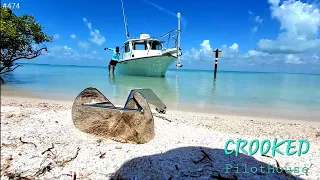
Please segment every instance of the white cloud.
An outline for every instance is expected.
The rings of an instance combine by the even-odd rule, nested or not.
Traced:
[[[88,50],[90,46],[87,42],[79,41],[78,44],[78,46],[84,50],[88,51],[86,50]]]
[[[238,52],[239,47],[237,43],[234,43],[233,45],[228,48],[232,50],[234,50],[232,51]]]
[[[258,31],[258,26],[256,26],[252,28],[251,31],[254,33]]]
[[[48,48],[50,53],[46,55],[53,57],[54,58],[70,60],[94,60],[102,60],[102,57],[98,56],[95,54],[83,53],[79,53],[74,50],[71,48],[67,46],[56,45]]]
[[[200,60],[199,55],[200,52],[198,51],[194,48],[193,48],[190,50],[185,52],[183,56],[182,55],[181,59],[196,60]]]
[[[181,60],[186,60],[188,61],[193,60],[208,61],[212,61],[213,57],[213,51],[215,48],[213,49],[210,44],[210,42],[209,40],[205,40],[200,44],[200,48],[201,49],[197,50],[194,48],[190,49],[192,50],[187,51],[181,56]],[[224,44],[221,48],[223,52],[223,57],[231,58],[232,57],[238,56],[239,46],[237,43],[233,43],[232,45],[228,47],[225,45]]]
[[[274,6],[278,6],[280,2],[280,0],[269,0],[268,2]]]
[[[266,52],[275,53],[300,53],[308,51],[315,51],[320,49],[320,40],[318,39],[310,40],[294,38],[288,38],[290,37],[280,35],[277,40],[262,39],[258,42],[257,46],[259,50]]]
[[[248,13],[251,15],[255,14],[253,12],[249,10]]]
[[[264,56],[268,56],[268,54],[266,53],[261,52],[254,50],[249,50],[248,52],[248,56],[251,57],[257,56],[255,57]]]
[[[222,44],[221,48],[223,56],[222,55],[221,60],[229,64],[237,65],[241,64],[243,65],[268,64],[315,64],[320,64],[320,59],[317,54],[306,54],[308,53],[300,54],[273,54],[252,49],[246,52],[241,52],[238,44],[234,42],[231,46],[223,45]],[[213,49],[210,44],[210,40],[204,40],[200,45],[200,50],[193,48],[185,52],[181,58],[182,61],[187,62],[196,60],[205,61],[213,61],[214,57],[213,53]]]
[[[253,24],[255,24],[253,28],[251,28],[251,32],[254,33],[258,32],[259,27],[262,25],[263,21],[263,19],[259,16],[255,16],[255,17],[252,15],[255,14],[250,11],[249,12],[250,17],[249,19],[255,23]]]
[[[60,35],[59,34],[55,34],[53,37],[53,39],[60,39]]]
[[[100,34],[99,30],[95,30],[90,32],[91,37],[91,41],[94,43],[99,44],[97,45],[102,45],[105,41],[106,40],[105,37],[104,37]]]
[[[295,55],[291,54],[287,54],[289,55],[286,55],[285,63],[294,64],[301,64],[302,62],[301,63],[300,58]]]
[[[256,16],[255,18],[255,22],[256,22],[260,24],[264,21],[263,20],[260,16]]]
[[[204,40],[200,46],[201,46],[200,52],[206,53],[210,53],[212,50],[211,46],[210,45],[210,41],[208,40]]]
[[[75,34],[71,34],[70,37],[72,39],[76,39],[76,35]]]
[[[66,57],[71,57],[75,56],[75,54],[72,49],[72,48],[69,47],[65,45],[66,46],[62,46],[57,45],[50,47],[47,49],[49,50],[49,54],[47,55],[59,58]]]
[[[315,6],[299,1],[291,0],[285,0],[282,5],[279,0],[269,0],[271,7],[271,16],[280,22],[280,32],[276,40],[262,39],[258,41],[256,49],[251,49],[241,53],[238,42],[230,45],[222,45],[220,49],[223,51],[222,62],[239,67],[238,65],[255,65],[264,67],[266,65],[275,65],[275,67],[283,67],[294,66],[301,67],[301,65],[310,65],[316,69],[320,64],[320,41],[319,37],[320,19],[320,9]],[[209,40],[205,40],[200,44],[200,48],[193,48],[185,52],[181,58],[182,62],[189,62],[194,60],[207,61],[214,61],[212,50],[216,48],[211,47]],[[253,16],[252,19],[256,26],[251,30],[256,33],[263,21],[260,16]],[[253,12],[249,11],[250,16],[254,14]]]
[[[92,24],[85,18],[83,18],[83,21],[87,26],[90,31],[90,37],[91,35],[90,41],[98,45],[102,45],[106,40],[104,36],[101,35],[99,30],[95,29],[92,28]]]
[[[92,30],[92,26],[91,23],[88,23],[87,25],[90,30]]]
[[[283,2],[283,4],[279,5],[280,1],[278,0],[269,0],[272,18],[277,19],[280,23],[280,30],[282,31],[278,36],[276,40],[262,39],[258,42],[257,46],[259,50],[272,53],[297,53],[319,51],[320,47],[320,39],[318,39],[318,35],[320,24],[320,10],[316,6],[301,2],[302,1],[288,0]]]
[[[73,50],[71,48],[67,46],[63,46],[63,49],[69,51]]]

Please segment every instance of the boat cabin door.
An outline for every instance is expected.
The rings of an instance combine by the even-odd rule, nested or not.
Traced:
[[[132,50],[132,42],[127,42],[126,44],[125,42],[124,49],[123,58],[121,59],[125,60],[131,58]]]

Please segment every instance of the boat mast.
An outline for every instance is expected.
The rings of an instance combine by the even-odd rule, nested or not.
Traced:
[[[180,28],[180,21],[181,15],[179,11],[177,15],[178,19],[178,38],[177,53],[177,62],[176,67],[178,70],[178,67],[182,67],[180,63],[180,31],[181,33]]]
[[[123,0],[121,0],[122,5],[122,9],[124,21],[124,23],[126,34],[126,38],[129,39],[129,34],[127,26],[127,19],[125,15],[124,10]]]

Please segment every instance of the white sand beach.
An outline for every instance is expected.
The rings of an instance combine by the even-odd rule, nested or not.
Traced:
[[[146,144],[126,144],[93,136],[80,131],[72,124],[71,109],[72,102],[52,101],[40,99],[31,99],[15,97],[1,96],[1,179],[128,179],[223,179],[222,177],[232,179],[317,179],[320,175],[320,123],[295,120],[288,120],[200,113],[172,111],[168,110],[166,115],[159,114],[154,111],[155,131],[155,138]],[[288,139],[298,140],[305,139],[309,141],[310,147],[308,152],[299,156],[295,154],[291,156],[277,154],[273,158],[262,156],[258,153],[251,155],[240,154],[239,156],[225,154],[224,149],[225,143],[230,139],[237,141],[238,137],[249,141],[255,139],[261,140],[278,138],[279,140]],[[266,166],[269,164],[277,166],[277,161],[280,167],[299,167],[299,172],[292,172],[292,176],[285,173],[259,172],[246,172],[244,165],[252,167]],[[280,151],[285,152],[286,146],[280,146]],[[306,173],[302,172],[303,167],[309,168]],[[267,154],[271,156],[271,151]]]

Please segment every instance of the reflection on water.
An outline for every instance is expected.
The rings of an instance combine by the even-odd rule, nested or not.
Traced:
[[[230,105],[235,107],[246,106],[268,108],[285,108],[306,109],[320,107],[320,75],[314,75],[289,74],[271,73],[228,72],[218,72],[217,79],[214,81],[213,71],[187,70],[180,69],[168,71],[165,78],[153,77],[145,77],[121,75],[109,76],[107,67],[88,67],[66,66],[30,65],[26,65],[17,69],[12,73],[5,74],[4,77],[7,83],[5,87],[15,88],[24,91],[30,91],[37,94],[47,94],[51,97],[62,97],[68,100],[73,100],[84,89],[88,87],[94,87],[98,89],[110,100],[120,100],[124,103],[132,89],[148,88],[152,89],[165,104],[170,104],[175,107],[188,103],[197,108],[202,108],[209,105]]]
[[[109,83],[111,84],[115,84],[116,83],[115,78],[115,76],[113,76],[109,75]]]
[[[216,92],[216,79],[214,79],[213,82],[213,86],[212,91],[214,95]]]
[[[127,97],[129,93],[132,89],[140,89],[149,88],[164,102],[173,103],[177,103],[178,101],[177,93],[178,91],[177,87],[174,86],[177,85],[177,82],[173,83],[170,83],[166,78],[152,77],[141,77],[137,76],[119,75],[115,75],[117,76],[113,76],[109,77],[109,81],[113,86],[113,94],[112,96],[116,99],[122,99],[127,98]]]
[[[15,86],[22,85],[26,85],[35,83],[35,81],[32,77],[32,75],[26,75],[22,78],[17,77],[17,75],[16,74],[12,72],[13,73],[7,73],[1,74],[1,78],[2,76],[4,80],[5,78],[5,84],[12,85],[17,85]],[[22,68],[21,66],[20,68]]]
[[[178,104],[178,91],[179,93],[177,77],[173,78],[171,73],[168,78],[131,76],[116,74],[117,75],[108,74],[107,68],[78,67],[58,66],[30,65],[26,65],[26,66],[18,68],[15,72],[7,74],[3,77],[7,80],[5,86],[8,87],[15,88],[22,91],[27,91],[45,96],[49,96],[51,98],[61,98],[69,100],[73,100],[82,90],[88,87],[95,87],[105,95],[110,100],[124,103],[132,89],[137,89],[148,88],[152,89],[163,102],[167,104]]]

